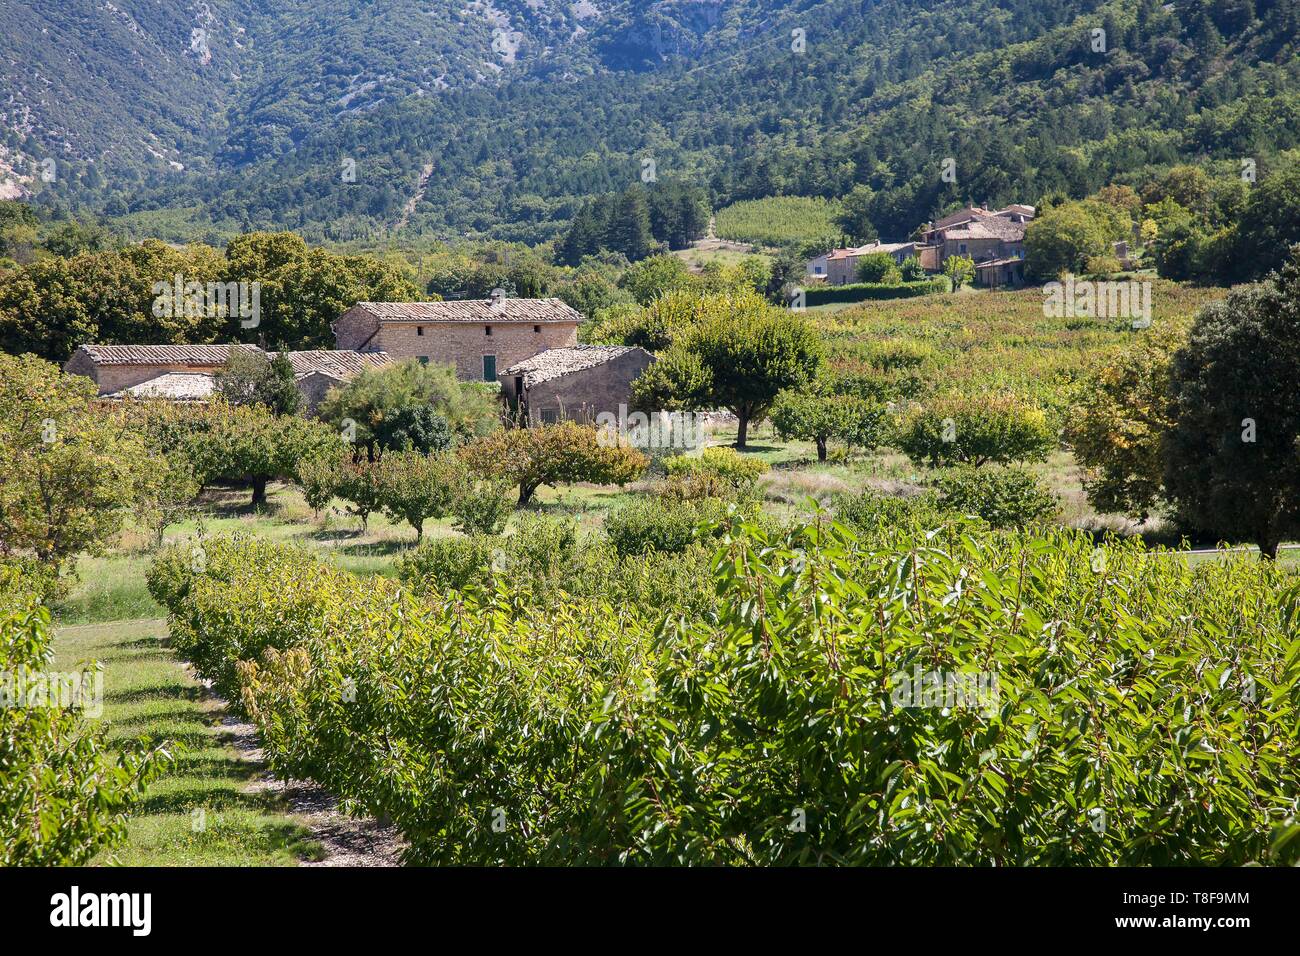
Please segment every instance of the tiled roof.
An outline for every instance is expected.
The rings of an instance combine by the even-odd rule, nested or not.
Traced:
[[[502,374],[506,375],[523,376],[527,387],[569,374],[598,366],[633,351],[643,351],[636,347],[617,346],[580,345],[571,347],[548,349],[509,367]]]
[[[859,254],[867,254],[881,252],[892,254],[907,248],[915,247],[916,242],[910,242],[892,243],[873,243],[859,248]]]
[[[174,401],[207,401],[215,390],[214,376],[206,373],[184,373],[168,372],[133,386],[104,396],[106,398],[162,398]]]
[[[944,228],[961,224],[985,216],[991,215],[989,210],[981,206],[968,206],[937,219],[934,224],[934,228]]]
[[[582,315],[558,298],[533,299],[505,297],[494,303],[492,299],[438,301],[432,302],[359,302],[356,307],[365,310],[382,322],[464,322],[487,323],[518,322],[534,323],[563,322],[582,322]]]
[[[366,369],[390,364],[391,360],[387,352],[361,352],[350,350],[311,350],[309,351],[285,352],[297,376],[318,372],[340,378],[347,379]],[[276,353],[268,353],[272,358]]]
[[[96,365],[184,365],[217,366],[225,364],[232,349],[245,349],[260,351],[256,345],[82,345],[79,350],[87,354]]]
[[[990,267],[995,267],[1019,263],[1023,263],[1024,259],[1016,257],[1001,258],[986,260],[975,263],[976,270]]]
[[[985,218],[942,230],[946,239],[950,240],[965,239],[999,239],[1005,241],[1016,241],[1023,240],[1026,228],[1024,223],[1019,223],[1001,218]]]
[[[218,367],[226,364],[232,349],[241,349],[275,358],[276,352],[265,352],[256,345],[84,345],[79,348],[99,366],[121,366],[182,365]],[[338,377],[348,378],[367,368],[382,366],[392,361],[386,352],[361,352],[349,350],[309,350],[286,353],[296,376],[318,371]]]

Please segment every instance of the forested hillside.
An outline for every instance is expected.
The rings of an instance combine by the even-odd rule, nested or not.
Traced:
[[[90,205],[117,217],[184,208],[172,239],[274,225],[326,240],[414,233],[448,238],[468,233],[534,242],[557,236],[589,197],[662,180],[703,186],[714,205],[775,194],[844,198],[879,235],[898,238],[938,209],[962,201],[1030,202],[1052,193],[1083,196],[1110,182],[1138,182],[1177,162],[1255,163],[1260,177],[1300,133],[1300,0],[1180,0],[1175,4],[1048,0],[900,0],[779,3],[769,0],[688,3],[475,3],[333,0],[276,2],[268,13],[234,0],[164,10],[140,0],[112,7],[125,18],[120,30],[71,31],[78,9],[89,23],[91,4],[29,1],[5,6],[3,67],[15,92],[3,104],[7,146],[34,162],[58,149],[67,175],[25,183],[43,202]],[[54,44],[34,39],[44,22],[70,29]],[[185,38],[205,28],[210,61]],[[99,76],[108,94],[97,97],[81,73]],[[939,175],[948,158],[956,161],[954,182]]]

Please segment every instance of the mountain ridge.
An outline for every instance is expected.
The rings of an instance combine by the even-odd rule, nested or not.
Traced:
[[[232,0],[201,4],[162,0],[181,15],[210,17],[209,63],[191,49],[166,61],[184,79],[170,111],[145,133],[177,151],[142,162],[124,153],[117,129],[88,139],[109,146],[110,159],[76,165],[63,183],[36,185],[37,201],[92,204],[113,215],[191,207],[217,231],[288,226],[327,240],[405,232],[450,236],[464,233],[537,242],[556,236],[584,198],[636,182],[648,157],[660,176],[703,183],[718,202],[782,193],[839,197],[865,189],[878,229],[892,233],[911,228],[930,210],[964,200],[1027,201],[1052,190],[1076,194],[1162,164],[1270,155],[1295,144],[1300,130],[1296,52],[1297,0],[1183,0],[1175,5],[1011,0],[780,3],[773,0],[668,0],[656,3],[540,0],[375,0],[279,0],[268,13]],[[40,137],[19,137],[9,105],[0,149],[22,150]],[[938,162],[960,155],[964,173],[956,184],[939,180]],[[1100,54],[1090,48],[1094,29],[1105,29],[1111,46]],[[203,71],[214,66],[236,78],[216,85]],[[157,107],[145,96],[136,111],[152,117]],[[180,43],[184,30],[172,24],[164,37]],[[339,170],[351,161],[357,175],[350,181]],[[186,124],[195,103],[208,112]],[[147,0],[118,0],[128,12]],[[802,51],[790,29],[803,29]]]

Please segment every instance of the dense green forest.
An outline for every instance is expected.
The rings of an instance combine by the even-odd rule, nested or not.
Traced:
[[[653,160],[660,182],[694,183],[706,189],[714,208],[739,200],[782,194],[851,199],[880,237],[901,238],[937,211],[964,201],[1032,202],[1046,195],[1081,197],[1110,182],[1139,182],[1180,162],[1253,163],[1261,180],[1300,131],[1299,0],[1188,0],[1174,4],[1009,0],[966,2],[623,4],[591,16],[582,36],[560,44],[557,31],[571,30],[573,14],[545,4],[491,7],[521,29],[517,51],[501,51],[501,30],[479,9],[452,33],[437,32],[440,5],[278,3],[274,15],[214,3],[221,29],[243,29],[250,40],[212,45],[212,62],[239,73],[238,81],[207,90],[190,56],[155,81],[177,80],[166,106],[128,94],[139,81],[113,87],[133,111],[124,126],[109,97],[79,109],[87,89],[74,74],[59,81],[77,92],[63,107],[91,124],[55,182],[32,181],[39,202],[74,209],[84,203],[132,227],[180,240],[283,226],[317,239],[487,236],[533,243],[559,237],[591,197],[624,191]],[[111,146],[122,127],[180,147],[184,172]],[[443,46],[464,51],[467,36],[508,65],[500,72],[451,62]],[[11,110],[4,147],[35,160],[50,146],[37,131],[24,135]],[[418,14],[434,21],[441,47],[411,26]],[[6,6],[7,32],[34,6]],[[112,38],[77,36],[89,56]]]

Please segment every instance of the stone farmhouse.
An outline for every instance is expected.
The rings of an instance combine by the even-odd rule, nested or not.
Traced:
[[[889,243],[872,242],[859,247],[834,250],[824,257],[826,282],[832,285],[842,285],[857,282],[857,268],[861,256],[883,252],[889,254],[899,266],[909,257],[916,256],[921,263],[922,267],[937,272],[941,264],[934,250],[919,243],[913,242]]]
[[[332,326],[337,349],[286,352],[308,409],[314,411],[330,389],[344,383],[364,369],[410,359],[452,366],[461,380],[499,383],[505,400],[518,403],[525,422],[543,422],[569,418],[586,421],[603,411],[615,412],[630,401],[631,383],[654,359],[640,348],[577,345],[577,329],[583,316],[559,299],[502,299],[425,302],[361,302],[346,311]],[[253,345],[218,345],[82,345],[64,366],[67,372],[85,375],[95,381],[100,398],[112,399],[157,397],[174,401],[207,402],[215,390],[215,376],[236,349],[276,356]]]
[[[175,401],[207,401],[215,389],[215,373],[225,366],[233,350],[244,350],[263,354],[272,359],[277,353],[263,351],[256,345],[82,345],[63,366],[66,372],[88,376],[96,383],[99,396],[108,399],[157,397]],[[311,350],[285,353],[294,369],[296,383],[310,409],[314,409],[330,388],[345,382],[365,368],[386,365],[392,360],[383,352]]]
[[[504,398],[517,406],[519,420],[529,423],[547,423],[567,419],[591,423],[603,412],[618,414],[620,405],[628,405],[632,382],[656,359],[640,347],[578,345],[569,347],[550,349],[510,366],[500,376]]]
[[[923,243],[938,250],[939,268],[949,257],[957,255],[968,256],[976,263],[976,283],[993,287],[1009,285],[1016,286],[1023,284],[1024,240],[1027,223],[1034,218],[1035,210],[1032,206],[1014,204],[997,211],[991,211],[982,207],[967,207],[940,219],[923,230],[921,237]]]
[[[577,346],[577,329],[583,316],[558,298],[535,299],[501,298],[482,300],[457,300],[430,302],[360,302],[346,312],[332,326],[338,350],[366,352],[382,351],[394,359],[416,358],[421,361],[453,365],[462,380],[497,381],[499,371],[547,350]]]
[[[873,242],[860,247],[837,249],[809,261],[807,269],[808,277],[815,280],[822,276],[829,285],[843,285],[857,282],[857,267],[861,256],[883,252],[889,254],[900,264],[909,257],[915,256],[926,271],[939,272],[948,258],[955,255],[969,256],[976,264],[976,283],[992,287],[1023,284],[1025,225],[1035,217],[1035,207],[1019,204],[1013,204],[998,210],[991,210],[981,206],[967,206],[922,227],[917,241],[894,243]]]

